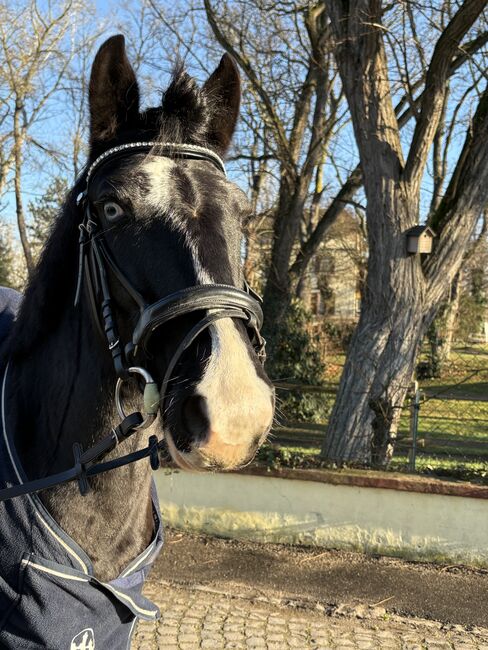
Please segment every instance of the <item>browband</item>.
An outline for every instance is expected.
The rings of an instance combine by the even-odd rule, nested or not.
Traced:
[[[89,180],[98,168],[108,160],[119,155],[128,152],[137,153],[138,151],[143,152],[152,152],[156,155],[166,156],[172,158],[206,160],[210,162],[222,172],[226,177],[226,171],[224,163],[220,156],[210,149],[197,145],[150,141],[139,141],[120,145],[107,150],[95,159],[88,169],[85,179],[86,187],[88,187]]]

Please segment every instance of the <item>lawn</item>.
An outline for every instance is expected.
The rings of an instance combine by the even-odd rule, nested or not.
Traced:
[[[450,365],[440,378],[419,381],[422,396],[418,421],[416,470],[421,473],[488,483],[488,345],[475,345],[454,348]],[[262,450],[260,458],[270,465],[298,467],[319,467],[325,465],[319,457],[320,444],[326,432],[328,418],[344,361],[344,354],[330,355],[327,370],[327,386],[322,390],[316,387],[296,388],[289,384],[277,389],[278,401],[285,399],[291,392],[296,395],[314,394],[315,400],[322,393],[320,422],[313,422],[314,418],[304,421],[283,422],[273,430],[272,443]],[[408,471],[408,454],[411,447],[410,414],[407,403],[401,418],[395,452],[390,469],[397,471]]]

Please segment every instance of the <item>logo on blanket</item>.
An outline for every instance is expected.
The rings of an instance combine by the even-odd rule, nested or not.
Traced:
[[[87,628],[83,630],[72,639],[70,647],[70,650],[95,650],[95,642],[93,629]]]

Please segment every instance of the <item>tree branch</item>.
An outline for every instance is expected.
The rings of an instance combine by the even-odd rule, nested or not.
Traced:
[[[204,4],[208,22],[217,40],[226,51],[234,57],[246,74],[250,82],[262,101],[275,132],[283,161],[290,161],[290,155],[289,144],[282,124],[274,108],[274,106],[268,94],[260,82],[248,58],[236,49],[218,25],[216,16],[209,0],[204,0]]]
[[[349,202],[362,185],[363,181],[360,164],[351,173],[341,189],[333,200],[329,207],[325,210],[315,229],[308,240],[302,243],[301,247],[291,267],[290,272],[295,278],[299,278],[306,268],[312,258],[316,254],[321,242],[339,214],[345,203]],[[463,54],[461,54],[452,61],[449,70],[449,78],[472,56],[488,42],[488,31],[484,33],[463,47]],[[414,106],[409,106],[398,118],[398,126],[403,129],[413,115]],[[394,108],[397,116],[405,105],[406,101],[403,97]],[[419,107],[423,94],[415,101],[415,105]],[[453,118],[457,113],[458,108],[456,108]],[[417,83],[420,87],[421,80]]]
[[[317,251],[320,244],[323,240],[327,231],[333,224],[340,213],[344,208],[346,204],[350,202],[355,193],[362,186],[362,174],[360,165],[358,165],[350,175],[342,187],[329,206],[324,212],[313,232],[308,239],[303,245],[298,253],[296,258],[290,269],[290,273],[294,280],[299,279],[307,267],[311,259]]]
[[[459,267],[449,263],[450,258],[454,256],[460,247],[465,248],[474,230],[477,221],[488,201],[488,140],[486,136],[488,132],[488,84],[478,105],[473,121],[467,131],[463,148],[445,194],[438,208],[431,218],[430,224],[437,233],[438,238],[434,252],[425,263],[425,272],[435,292],[440,282],[435,282],[448,272],[454,276]]]
[[[442,113],[442,108],[446,91],[446,83],[450,73],[452,60],[459,48],[462,40],[486,5],[486,0],[466,0],[461,6],[441,35],[435,47],[427,73],[419,117],[417,121],[409,153],[405,167],[404,178],[412,186],[414,193],[418,191],[430,148]]]

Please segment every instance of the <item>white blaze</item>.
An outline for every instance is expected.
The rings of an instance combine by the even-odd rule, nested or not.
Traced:
[[[206,398],[211,431],[209,444],[205,445],[207,455],[222,456],[222,448],[230,463],[234,457],[237,464],[243,454],[243,448],[250,446],[256,436],[263,434],[270,427],[273,415],[272,390],[258,375],[249,350],[232,319],[222,319],[209,327],[212,344],[212,350],[201,381],[196,387],[196,393]],[[142,165],[150,181],[150,189],[146,199],[152,209],[163,212],[171,225],[183,235],[191,256],[197,280],[200,285],[218,283],[203,266],[198,254],[198,242],[193,241],[183,218],[174,212],[174,190],[169,172],[175,164],[172,160],[160,157],[149,157]]]

